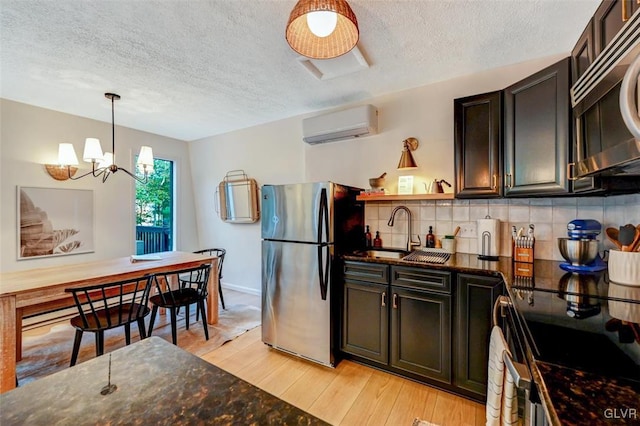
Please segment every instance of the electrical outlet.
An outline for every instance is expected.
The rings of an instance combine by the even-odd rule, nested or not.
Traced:
[[[468,223],[463,223],[459,224],[460,228],[460,232],[459,232],[458,236],[462,238],[477,238],[476,223],[472,222],[466,222]]]

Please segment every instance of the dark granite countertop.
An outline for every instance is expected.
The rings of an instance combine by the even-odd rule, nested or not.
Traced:
[[[544,406],[551,423],[557,425],[636,424],[640,424],[640,387],[638,382],[619,380],[541,361],[530,347],[527,347],[527,356],[532,367],[533,378],[538,386]],[[531,291],[542,292],[556,298],[560,292],[559,285],[568,273],[560,268],[561,262],[546,260],[536,260],[533,265],[533,278],[523,277],[513,272],[517,267],[512,258],[500,257],[498,261],[490,261],[478,260],[477,255],[456,253],[445,264],[428,264],[397,259],[373,258],[356,255],[347,255],[342,258],[347,260],[445,270],[503,277],[508,292],[512,299],[520,298],[526,300],[526,295],[532,295]],[[631,295],[617,291],[608,282],[600,284],[589,296],[608,301],[622,300],[632,305],[640,302],[636,291]],[[564,288],[564,296],[573,294],[570,289]]]
[[[114,393],[103,395],[99,392],[107,383],[109,354],[95,358],[5,393],[0,397],[0,425],[48,424],[90,425],[107,424],[142,424],[165,425],[187,424],[246,425],[325,425],[326,423],[276,397],[157,337],[152,337],[111,352],[112,366],[111,383],[118,386]]]

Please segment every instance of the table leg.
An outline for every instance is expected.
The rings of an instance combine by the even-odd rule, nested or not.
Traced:
[[[218,284],[218,258],[213,258],[211,262],[212,268],[209,276],[208,285],[207,308],[207,324],[216,324],[218,321],[219,312],[218,314],[218,301],[219,297]]]
[[[2,361],[2,365],[0,371],[0,393],[16,388],[16,295],[0,296],[0,317],[2,320],[0,323],[0,353]]]
[[[16,311],[16,362],[22,361],[22,329],[23,309],[19,307]]]

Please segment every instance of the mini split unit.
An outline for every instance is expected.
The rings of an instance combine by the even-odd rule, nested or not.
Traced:
[[[303,119],[303,139],[306,143],[313,144],[318,144],[371,135],[376,134],[378,130],[378,118],[377,109],[372,105],[364,105],[349,109],[308,118]]]

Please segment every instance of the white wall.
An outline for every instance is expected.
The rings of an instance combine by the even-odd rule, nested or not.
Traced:
[[[223,285],[256,293],[260,293],[260,228],[258,224],[243,225],[223,223],[215,213],[214,204],[215,188],[228,170],[243,169],[261,185],[329,180],[364,188],[368,187],[368,178],[387,172],[388,191],[395,192],[399,174],[396,169],[402,149],[402,140],[415,136],[421,143],[414,156],[419,168],[415,172],[415,188],[424,188],[421,182],[428,182],[436,178],[443,178],[454,184],[453,103],[455,98],[502,89],[560,59],[555,56],[438,83],[371,99],[360,104],[371,103],[378,108],[380,133],[369,137],[311,146],[302,142],[301,116],[204,139],[190,144],[190,150],[201,247],[218,246],[228,249],[223,274]],[[309,84],[323,84],[311,80]]]
[[[227,253],[223,267],[222,280],[224,286],[238,289],[256,294],[260,294],[260,273],[261,243],[260,221],[253,224],[234,224],[223,222],[216,213],[215,194],[218,185],[229,171],[240,169],[245,171],[248,176],[257,180],[259,186],[266,184],[279,184],[300,182],[304,180],[304,154],[299,118],[292,118],[190,143],[190,149],[200,248],[222,247],[226,249]]]
[[[56,181],[47,174],[43,164],[56,163],[58,144],[63,141],[73,143],[80,161],[85,137],[96,137],[100,139],[104,150],[111,150],[111,124],[35,107],[3,99],[0,103],[1,130],[0,135],[0,229],[1,233],[0,252],[0,271],[4,272],[83,262],[130,255],[135,252],[135,182],[123,172],[110,176],[104,184],[101,179],[88,177],[75,181]],[[95,251],[91,253],[47,258],[17,260],[17,207],[16,186],[31,186],[35,187],[89,189],[94,190],[95,230],[94,239]],[[177,203],[176,244],[178,249],[190,251],[198,247],[188,147],[186,142],[116,126],[116,164],[133,172],[133,159],[141,145],[150,145],[154,151],[154,156],[175,161],[177,166]],[[89,163],[82,163],[78,174],[89,170]],[[104,118],[110,119],[108,107]]]

